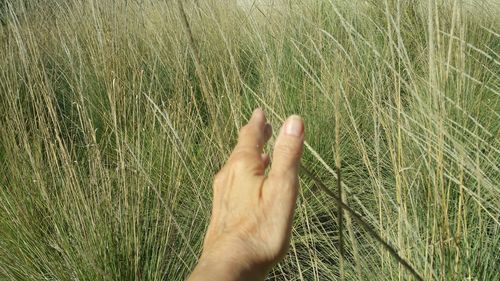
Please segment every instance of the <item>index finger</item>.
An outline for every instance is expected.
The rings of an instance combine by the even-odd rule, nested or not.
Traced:
[[[271,135],[271,126],[266,123],[266,118],[264,112],[260,108],[256,108],[253,112],[248,124],[241,128],[239,134],[238,142],[235,148],[235,151],[239,150],[254,153],[259,156],[265,143],[268,141]]]

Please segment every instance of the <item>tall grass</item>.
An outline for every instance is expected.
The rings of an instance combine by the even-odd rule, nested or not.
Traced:
[[[224,162],[235,143],[237,132],[255,106],[264,108],[276,129],[288,114],[297,113],[305,117],[307,145],[302,164],[333,191],[340,185],[339,196],[386,240],[427,280],[500,280],[498,253],[500,249],[499,148],[500,38],[499,5],[494,2],[452,1],[371,1],[313,0],[242,9],[222,1],[184,1],[185,18],[180,12],[177,1],[45,0],[29,1],[9,0],[0,3],[0,280],[183,280],[196,262],[211,209],[211,178]],[[300,192],[289,255],[269,274],[269,280],[413,280],[411,275],[347,211],[343,215],[340,235],[337,203],[320,190],[312,178],[302,173]],[[343,181],[336,182],[339,170]]]

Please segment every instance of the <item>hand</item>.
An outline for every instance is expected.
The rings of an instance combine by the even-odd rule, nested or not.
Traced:
[[[193,281],[197,280],[218,281],[264,280],[265,276],[272,266],[284,256],[288,250],[293,216],[298,188],[298,164],[303,150],[304,130],[303,121],[297,116],[290,116],[281,129],[274,148],[272,166],[266,178],[265,171],[269,163],[269,156],[261,152],[273,132],[262,110],[256,109],[253,113],[249,123],[240,130],[238,142],[227,163],[214,178],[213,191],[213,206],[211,220],[205,237],[202,255],[198,264],[188,280]]]

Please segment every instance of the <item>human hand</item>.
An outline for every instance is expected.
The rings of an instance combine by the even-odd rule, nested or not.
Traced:
[[[205,237],[202,255],[196,268],[188,279],[189,281],[202,280],[238,281],[245,280],[264,280],[266,274],[288,251],[292,222],[298,188],[298,166],[303,149],[304,131],[303,121],[297,116],[290,116],[281,129],[274,146],[273,161],[267,177],[264,172],[269,164],[269,156],[262,153],[262,149],[273,133],[262,110],[256,109],[253,113],[249,123],[240,130],[238,142],[226,164],[214,178],[213,191],[213,206],[211,220]]]

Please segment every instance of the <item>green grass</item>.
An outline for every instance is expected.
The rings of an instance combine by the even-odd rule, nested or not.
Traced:
[[[500,58],[500,7],[493,1],[375,1],[311,0],[246,12],[222,1],[187,1],[184,5],[191,30],[186,30],[176,1],[119,1],[103,0],[11,1],[0,1],[0,280],[184,280],[197,260],[211,207],[211,180],[233,148],[238,130],[255,106],[263,107],[276,130],[286,116],[295,112],[305,119],[307,145],[302,162],[333,191],[337,187],[335,168],[342,170],[343,199],[377,230],[427,280],[499,280],[500,158],[499,132]],[[336,202],[316,187],[313,180],[303,174],[289,255],[269,274],[269,280],[414,280],[348,213],[344,213],[344,256],[339,256],[339,232]]]

